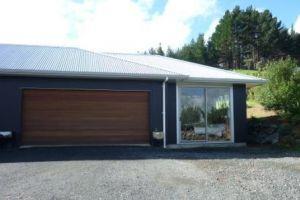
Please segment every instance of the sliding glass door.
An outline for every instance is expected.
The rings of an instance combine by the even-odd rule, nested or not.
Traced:
[[[206,90],[207,104],[207,139],[210,141],[231,141],[230,120],[231,111],[230,106],[230,89],[228,88],[207,88]]]
[[[205,141],[206,139],[206,128],[205,105],[205,89],[203,88],[190,88],[186,87],[188,88],[183,88],[182,87],[180,96],[181,108],[180,123],[181,121],[181,139],[185,141]]]
[[[231,129],[231,108],[230,87],[202,87],[188,86],[184,86],[179,88],[179,110],[180,138],[182,143],[189,142],[201,142],[210,141],[214,142],[219,141],[231,141],[232,132]]]

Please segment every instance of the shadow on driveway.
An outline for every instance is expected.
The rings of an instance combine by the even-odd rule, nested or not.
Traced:
[[[45,147],[41,148],[10,149],[0,149],[0,163],[30,162],[57,161],[69,161],[100,160],[127,160],[150,159],[188,159],[192,160],[201,159],[245,159],[268,158],[295,157],[300,158],[300,152],[296,152],[286,151],[274,148],[265,147],[261,148],[255,147],[230,148],[202,149],[185,149],[175,150],[150,147],[50,147]]]

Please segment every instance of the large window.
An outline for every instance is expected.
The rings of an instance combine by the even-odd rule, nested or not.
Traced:
[[[230,124],[231,120],[231,116],[230,87],[202,87],[186,86],[184,87],[180,87],[179,92],[179,110],[180,136],[181,142],[202,141],[231,141],[231,137],[232,133]]]

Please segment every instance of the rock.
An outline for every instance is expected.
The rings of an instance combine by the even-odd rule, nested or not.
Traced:
[[[295,125],[297,126],[293,127],[293,133],[297,139],[300,139],[300,125]]]
[[[280,133],[276,132],[272,134],[264,137],[261,141],[261,144],[274,144],[278,143],[279,139],[279,134]]]
[[[281,137],[279,141],[279,144],[286,147],[291,147],[295,145],[296,143],[296,139],[291,135],[288,135]]]

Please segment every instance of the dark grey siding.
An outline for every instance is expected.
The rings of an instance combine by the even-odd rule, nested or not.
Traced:
[[[246,89],[246,85],[242,84],[236,84],[234,85],[233,86],[233,91],[234,111],[234,124],[235,142],[237,143],[242,142],[246,142],[247,134],[247,127],[246,108],[246,96],[247,98]]]
[[[162,131],[162,81],[147,81],[125,80],[115,80],[93,79],[50,78],[34,77],[6,77],[4,76],[0,78],[0,130],[12,130],[16,135],[17,141],[20,142],[21,131],[22,103],[22,89],[29,88],[50,88],[73,89],[97,89],[120,90],[133,90],[150,91],[150,131],[158,130]],[[173,116],[176,111],[176,98],[175,83],[167,86],[170,88],[167,98],[170,103],[167,111],[170,118],[167,124],[168,125],[167,130],[175,134],[176,138],[176,123],[172,124],[176,121],[176,115]],[[174,141],[174,137],[170,136],[170,140]]]
[[[150,95],[150,130],[151,132],[155,130],[162,131],[162,81],[130,80],[89,79],[53,78],[31,77],[10,77],[2,76],[0,79],[0,130],[8,130],[13,131],[16,135],[18,143],[19,141],[20,143],[22,122],[22,89],[31,88],[43,88],[78,89],[100,89],[115,90],[132,90],[149,91]],[[246,107],[246,86],[242,84],[236,84],[233,86],[234,112],[234,120],[235,142],[246,142],[247,134]],[[166,89],[166,116],[167,144],[176,144],[177,139],[177,135],[176,96],[176,83],[168,82]],[[151,139],[152,144],[151,134],[149,134]]]
[[[166,124],[167,140],[167,144],[176,144],[177,142],[177,118],[176,105],[177,107],[176,98],[176,83],[168,83],[166,88],[166,117],[167,119]]]

